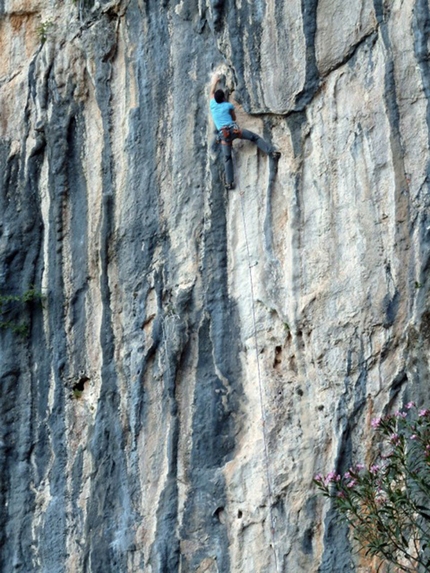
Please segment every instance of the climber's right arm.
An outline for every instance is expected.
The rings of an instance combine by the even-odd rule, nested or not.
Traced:
[[[213,75],[212,80],[210,94],[210,98],[213,98],[216,90],[216,87],[220,79],[219,74],[217,74],[217,73]]]

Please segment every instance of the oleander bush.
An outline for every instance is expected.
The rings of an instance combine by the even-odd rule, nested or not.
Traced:
[[[395,564],[396,571],[418,572],[430,571],[430,409],[417,409],[414,403],[410,402],[401,410],[392,415],[385,416],[372,421],[372,426],[379,440],[380,452],[374,463],[367,467],[363,464],[355,465],[342,475],[334,471],[325,476],[319,474],[313,479],[322,494],[331,500],[339,514],[349,524],[352,534],[358,545],[368,555],[381,558],[383,563]]]

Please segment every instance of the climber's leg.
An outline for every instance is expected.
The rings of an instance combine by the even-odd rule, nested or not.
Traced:
[[[225,180],[226,186],[231,186],[234,181],[234,177],[232,157],[232,145],[228,144],[222,143],[221,147],[223,152],[225,171]]]
[[[277,153],[272,145],[267,142],[261,137],[253,132],[248,130],[244,129],[241,132],[241,139],[249,140],[256,144],[260,150],[267,154],[272,154]]]

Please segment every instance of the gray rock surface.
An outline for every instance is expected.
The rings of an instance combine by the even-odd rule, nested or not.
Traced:
[[[0,294],[22,294],[33,286],[45,296],[42,304],[11,305],[5,314],[12,325],[26,324],[28,336],[0,328],[0,571],[6,573],[181,573],[366,572],[373,566],[352,550],[347,532],[311,483],[314,474],[372,458],[371,418],[413,399],[420,405],[429,406],[429,177],[430,75],[428,51],[430,16],[428,0],[258,0],[0,0]],[[234,155],[237,189],[226,194],[222,182],[223,165],[208,112],[209,76],[222,69],[241,125],[262,134],[283,152],[277,166],[248,142],[235,141]]]

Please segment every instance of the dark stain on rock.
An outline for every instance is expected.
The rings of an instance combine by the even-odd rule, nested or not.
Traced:
[[[425,341],[430,341],[430,310],[425,310],[421,317],[420,332]]]

